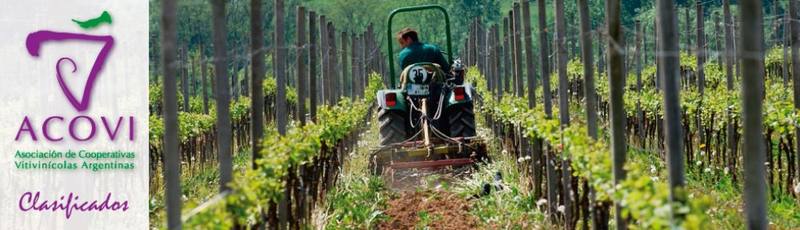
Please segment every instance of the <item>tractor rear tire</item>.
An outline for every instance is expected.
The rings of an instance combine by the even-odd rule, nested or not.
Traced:
[[[449,123],[450,137],[471,137],[476,136],[476,125],[475,120],[474,107],[473,103],[468,103],[454,106],[450,108],[449,113],[449,117],[448,119]]]
[[[379,118],[380,130],[380,142],[381,146],[386,146],[404,141],[407,137],[406,120],[406,116],[403,111],[393,110],[387,110],[381,109],[378,114]]]

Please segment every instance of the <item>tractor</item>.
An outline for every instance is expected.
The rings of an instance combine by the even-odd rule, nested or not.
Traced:
[[[423,5],[396,9],[389,14],[387,22],[387,42],[390,71],[388,88],[377,92],[378,113],[380,128],[380,147],[370,155],[370,167],[373,174],[378,175],[399,169],[456,167],[474,164],[486,160],[486,146],[483,140],[476,137],[475,106],[476,93],[472,85],[465,81],[466,69],[460,60],[453,60],[449,18],[447,11],[439,5]],[[396,73],[393,55],[392,19],[399,13],[421,11],[424,10],[438,10],[444,14],[448,63],[453,63],[450,73],[444,73],[438,65],[430,62],[414,63],[403,69],[399,75],[399,85],[395,80]]]

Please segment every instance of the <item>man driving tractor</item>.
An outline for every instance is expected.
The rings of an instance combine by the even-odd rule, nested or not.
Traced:
[[[420,42],[419,40],[417,31],[410,28],[404,28],[397,33],[397,39],[400,45],[403,49],[399,54],[399,62],[401,69],[405,69],[406,67],[415,63],[428,62],[438,64],[440,69],[445,73],[449,73],[451,67],[448,61],[444,56],[441,50],[436,46]]]
[[[382,174],[385,169],[398,170],[414,168],[438,168],[446,166],[456,166],[469,165],[486,159],[486,146],[482,139],[476,136],[476,128],[473,97],[474,91],[470,83],[465,81],[465,67],[460,60],[452,58],[452,47],[448,15],[443,7],[435,5],[399,8],[391,12],[387,22],[387,54],[394,53],[392,38],[404,49],[400,50],[398,63],[402,70],[398,75],[395,70],[394,55],[387,56],[390,62],[387,88],[377,91],[376,96],[380,129],[380,143],[382,147],[371,154],[370,167],[373,174]],[[409,28],[405,28],[396,33],[395,37],[391,37],[393,16],[399,13],[422,10],[436,10],[443,14],[445,21],[446,53],[436,46],[420,42],[417,31]]]

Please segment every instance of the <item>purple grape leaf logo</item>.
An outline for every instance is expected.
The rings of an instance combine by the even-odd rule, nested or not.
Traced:
[[[92,43],[101,43],[103,46],[96,58],[89,73],[82,95],[79,100],[67,86],[62,73],[62,64],[67,64],[72,66],[72,73],[77,72],[77,66],[74,60],[68,57],[62,57],[56,63],[56,78],[60,87],[67,99],[76,110],[80,112],[86,111],[90,105],[91,96],[95,81],[101,72],[114,45],[114,38],[109,35],[93,35],[80,33],[60,32],[45,30],[41,30],[28,34],[26,41],[26,47],[29,54],[34,57],[39,57],[41,48],[44,43],[55,43],[67,41],[76,41]],[[82,28],[87,29],[93,28],[101,24],[106,23],[111,24],[110,15],[104,11],[103,14],[92,22],[82,24],[77,22]]]

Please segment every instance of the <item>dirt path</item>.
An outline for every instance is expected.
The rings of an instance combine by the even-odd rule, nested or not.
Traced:
[[[378,226],[379,229],[414,229],[417,227],[424,226],[433,229],[474,229],[478,227],[478,222],[474,216],[470,214],[471,205],[469,201],[462,198],[455,194],[444,191],[416,191],[414,192],[407,191],[399,193],[399,195],[388,202],[388,208],[385,212],[390,218]]]
[[[368,130],[360,136],[358,147],[346,157],[341,176],[334,190],[329,193],[328,197],[315,211],[314,225],[316,229],[549,229],[540,225],[544,220],[544,215],[536,209],[537,202],[531,195],[526,186],[527,180],[520,175],[516,165],[517,161],[502,153],[502,147],[496,141],[492,141],[493,136],[478,117],[478,135],[491,142],[489,150],[492,162],[475,167],[469,166],[453,168],[427,169],[412,169],[397,171],[389,176],[372,176],[368,169],[368,157],[378,144],[378,120],[373,116]],[[497,173],[502,173],[501,190],[495,185]],[[484,194],[487,184],[493,185],[489,194]]]

